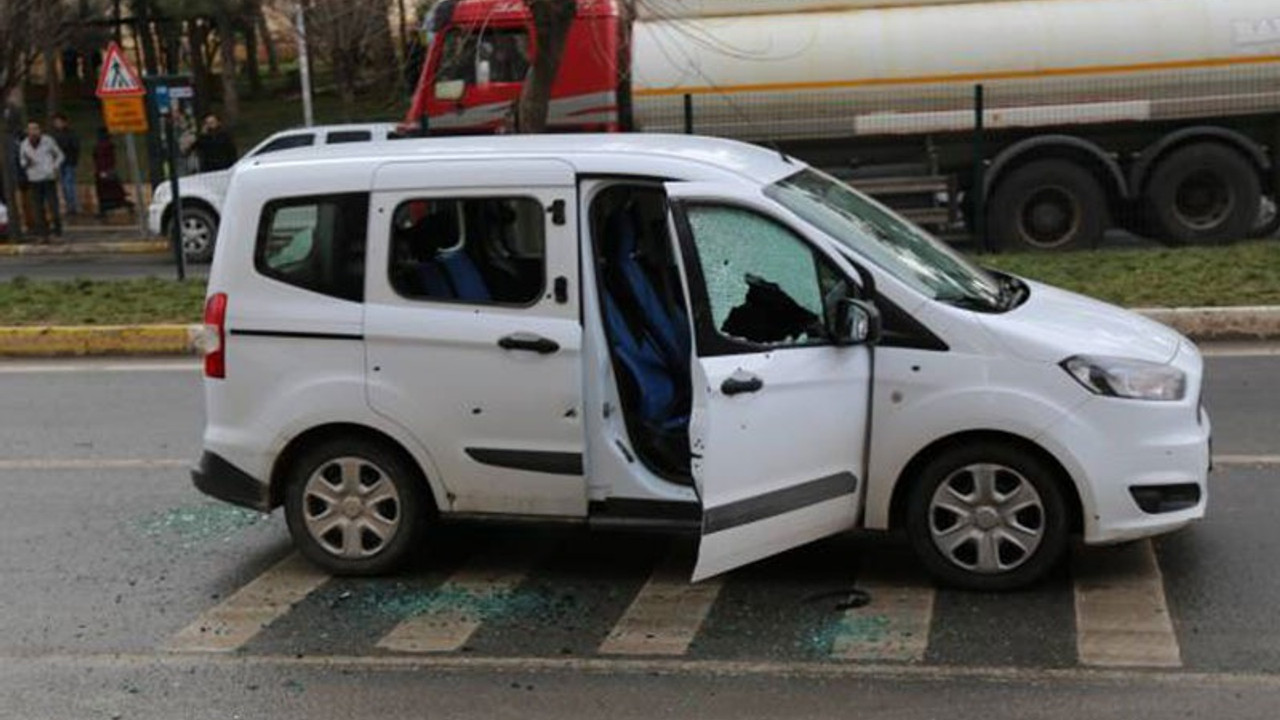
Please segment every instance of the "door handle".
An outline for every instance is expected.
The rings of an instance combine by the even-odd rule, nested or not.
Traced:
[[[557,352],[561,346],[553,340],[531,333],[520,332],[502,337],[498,342],[499,347],[508,350],[530,351],[540,354],[551,354]]]
[[[729,396],[747,393],[753,393],[762,389],[764,385],[763,381],[760,377],[747,373],[743,373],[739,372],[730,377],[723,382],[721,386],[721,390],[724,395]]]

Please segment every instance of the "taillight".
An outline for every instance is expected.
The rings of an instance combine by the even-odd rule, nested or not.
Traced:
[[[225,319],[228,299],[226,293],[215,293],[207,299],[204,315],[204,328],[198,345],[204,353],[204,375],[209,378],[225,378]]]

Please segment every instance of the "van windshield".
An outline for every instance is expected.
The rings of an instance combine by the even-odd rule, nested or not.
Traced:
[[[805,169],[766,188],[767,195],[867,260],[918,291],[938,301],[974,310],[999,311],[1006,308],[1000,281],[925,232],[833,178],[813,169]]]

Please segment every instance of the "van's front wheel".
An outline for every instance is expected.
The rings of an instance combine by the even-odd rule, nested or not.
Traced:
[[[932,574],[947,585],[982,591],[1009,590],[1029,585],[1042,577],[1062,558],[1068,535],[1068,517],[1063,493],[1052,469],[1040,458],[1019,448],[992,443],[977,443],[947,450],[927,464],[910,495],[907,520],[908,533],[917,554]]]
[[[374,575],[389,572],[401,566],[415,547],[425,525],[424,490],[418,477],[402,457],[379,444],[358,438],[325,442],[303,453],[293,467],[286,492],[285,505],[286,520],[295,544],[305,557],[328,572],[339,575]]]

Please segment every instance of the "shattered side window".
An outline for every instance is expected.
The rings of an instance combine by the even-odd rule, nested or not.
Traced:
[[[823,288],[836,273],[823,267],[809,246],[788,229],[774,221],[744,209],[721,206],[702,205],[689,207],[688,216],[715,328],[726,336],[761,344],[798,343],[825,339],[823,329]]]

